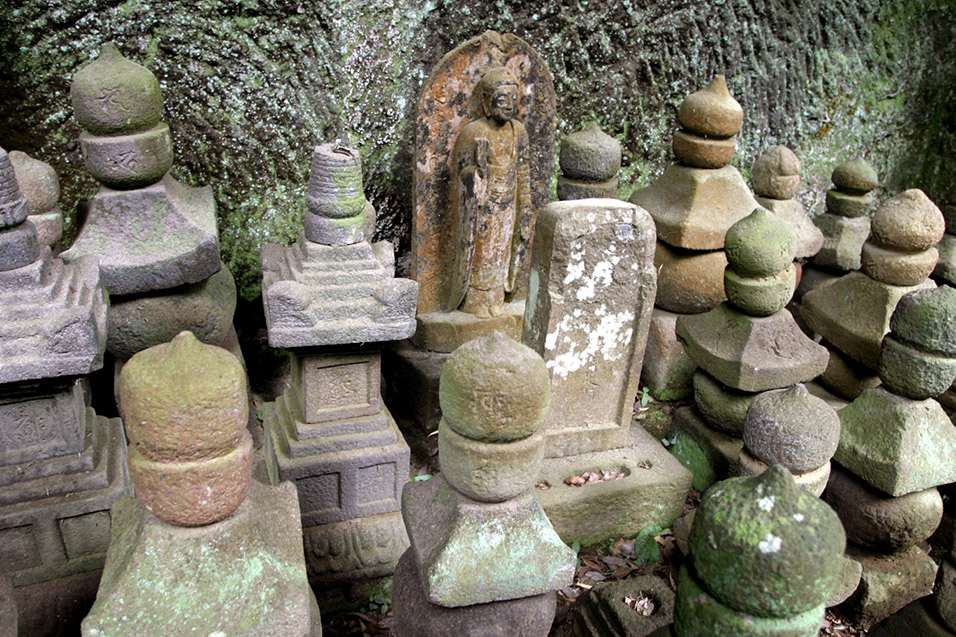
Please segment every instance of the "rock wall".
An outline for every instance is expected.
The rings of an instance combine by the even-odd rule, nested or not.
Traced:
[[[624,144],[621,198],[658,175],[669,161],[670,138],[679,101],[721,72],[746,113],[735,163],[746,175],[760,151],[779,142],[793,147],[804,164],[803,203],[818,208],[834,164],[853,154],[863,154],[884,178],[887,194],[909,187],[924,187],[932,197],[956,199],[956,4],[948,0],[649,0],[522,2],[511,0],[167,0],[56,0],[21,3],[4,0],[0,30],[0,146],[23,150],[53,164],[60,173],[66,210],[95,193],[95,184],[83,167],[68,94],[70,79],[108,40],[158,75],[166,97],[165,116],[176,140],[174,173],[189,184],[212,184],[218,203],[223,256],[236,275],[243,297],[254,298],[260,289],[259,245],[267,240],[289,243],[300,230],[312,146],[340,135],[362,152],[367,194],[379,211],[377,236],[397,243],[400,269],[408,262],[414,112],[423,80],[444,52],[486,29],[513,32],[529,41],[550,64],[558,97],[559,138],[593,119]],[[66,236],[75,231],[75,216],[71,214]]]

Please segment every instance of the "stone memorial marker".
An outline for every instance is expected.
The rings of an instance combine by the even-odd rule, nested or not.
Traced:
[[[20,629],[33,634],[51,634],[64,629],[55,615],[62,614],[65,621],[89,607],[107,548],[112,501],[130,491],[121,421],[97,416],[90,407],[89,388],[83,376],[102,367],[106,333],[107,300],[95,258],[83,258],[67,265],[51,256],[50,246],[40,244],[7,153],[0,148],[0,484],[5,485],[0,496],[0,569],[10,574],[21,607]]]
[[[248,404],[247,383],[243,367],[233,355],[223,349],[200,343],[190,332],[182,332],[171,341],[137,353],[122,370],[120,382],[121,405],[130,442],[130,469],[137,497],[118,500],[113,509],[113,529],[103,576],[94,606],[82,624],[83,636],[221,634],[241,635],[318,636],[321,632],[318,608],[306,578],[296,492],[291,483],[269,488],[252,480],[252,437],[246,429]]]
[[[956,481],[956,429],[934,397],[949,387],[956,375],[956,291],[948,286],[909,292],[896,305],[877,365],[882,386],[864,390],[858,398],[838,412],[842,427],[840,442],[834,460],[843,468],[833,474],[824,496],[842,519],[851,545],[849,555],[864,565],[860,587],[840,609],[866,628],[932,591],[937,565],[920,546],[937,528],[942,516],[942,500],[936,487]]]
[[[587,545],[612,537],[631,536],[652,523],[667,527],[681,511],[690,476],[648,432],[631,430],[634,404],[656,288],[656,274],[653,263],[655,228],[647,212],[632,204],[611,199],[552,202],[541,211],[533,254],[523,340],[543,357],[551,379],[552,407],[545,422],[547,462],[538,481],[552,486],[537,495],[562,539]],[[626,473],[625,477],[580,489],[562,484],[567,477],[581,471],[580,466]]]
[[[496,331],[459,347],[449,358],[443,369],[440,388],[443,416],[438,432],[442,473],[429,481],[408,483],[402,493],[402,510],[411,543],[396,572],[393,594],[397,635],[413,636],[473,634],[477,626],[487,634],[547,635],[555,612],[555,590],[571,583],[576,562],[575,553],[562,543],[535,497],[535,483],[545,452],[545,434],[542,427],[551,399],[547,369],[538,354]]]
[[[659,399],[670,400],[686,397],[691,391],[693,365],[677,341],[675,330],[677,315],[707,312],[725,299],[721,272],[727,264],[723,250],[725,234],[730,226],[753,211],[757,203],[738,170],[730,165],[743,119],[743,110],[730,94],[724,76],[719,74],[707,87],[687,97],[678,110],[679,129],[674,133],[673,150],[676,161],[652,184],[633,193],[629,200],[651,213],[657,227],[656,267],[658,271],[658,289],[642,381]]]
[[[549,201],[554,158],[555,99],[551,76],[542,58],[524,41],[513,35],[488,31],[446,54],[433,70],[423,88],[418,107],[413,201],[411,277],[419,283],[417,328],[411,342],[400,344],[389,352],[388,369],[390,388],[396,397],[416,396],[410,411],[418,427],[434,431],[440,417],[437,393],[440,370],[448,354],[464,342],[500,329],[516,339],[521,337],[530,253],[538,211]]]
[[[407,338],[415,329],[416,282],[394,278],[394,253],[389,241],[370,243],[376,212],[363,194],[361,163],[357,150],[325,143],[315,148],[308,194],[305,228],[298,241],[288,248],[273,244],[263,246],[263,297],[270,345],[292,349],[292,384],[276,401],[262,406],[265,434],[264,454],[271,484],[290,479],[297,485],[310,581],[319,584],[349,584],[389,575],[408,543],[399,511],[401,487],[408,480],[410,451],[380,395],[381,342]]]

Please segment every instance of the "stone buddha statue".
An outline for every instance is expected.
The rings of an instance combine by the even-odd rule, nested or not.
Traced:
[[[529,247],[533,218],[530,182],[529,139],[524,124],[514,119],[518,103],[519,81],[508,68],[496,67],[485,72],[476,88],[481,106],[482,117],[465,125],[456,139],[451,166],[453,232],[455,236],[455,265],[445,303],[446,311],[458,310],[483,318],[500,315],[507,296],[514,292]]]

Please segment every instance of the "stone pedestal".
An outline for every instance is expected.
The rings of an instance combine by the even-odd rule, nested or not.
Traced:
[[[838,607],[841,613],[865,628],[885,619],[914,600],[931,594],[937,570],[936,564],[921,547],[915,546],[900,554],[888,555],[866,551],[850,544],[847,550],[848,556],[862,564],[863,568],[860,584],[852,596]]]
[[[674,603],[674,594],[666,580],[653,575],[645,575],[618,581],[597,583],[578,603],[575,630],[576,635],[592,637],[646,637],[659,629],[670,625],[673,621]],[[637,610],[625,600],[630,599],[637,600],[647,598],[653,605],[653,611],[647,614]]]
[[[322,634],[317,605],[307,582],[302,557],[302,540],[297,526],[285,523],[297,517],[296,493],[291,483],[272,488],[252,482],[245,502],[228,518],[210,525],[195,528],[172,526],[159,520],[134,499],[120,499],[113,508],[113,537],[96,602],[83,623],[83,635],[186,634],[192,632],[246,635],[297,635],[315,637]]]
[[[690,396],[693,391],[692,380],[696,364],[686,352],[683,345],[678,339],[676,333],[676,322],[679,315],[656,307],[652,311],[640,385],[648,387],[652,394],[660,400],[667,401],[681,400]]]

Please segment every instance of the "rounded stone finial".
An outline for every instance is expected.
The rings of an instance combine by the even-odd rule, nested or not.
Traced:
[[[551,398],[550,380],[544,361],[535,351],[500,332],[496,331],[489,335],[466,343],[452,353],[443,367],[440,382],[440,403],[444,419],[452,430],[465,437],[486,442],[505,442],[528,438],[539,428],[548,412]]]
[[[754,192],[758,196],[782,200],[790,199],[795,196],[801,183],[801,162],[793,151],[782,145],[778,145],[765,152],[755,161],[752,171],[752,180]]]
[[[743,432],[744,443],[753,456],[769,465],[780,464],[792,472],[801,473],[817,469],[828,462],[837,450],[841,427],[836,411],[823,400],[810,394],[802,383],[785,389],[763,392],[753,399],[748,409]]]
[[[925,351],[956,357],[956,290],[949,286],[944,285],[935,288],[912,291],[903,296],[897,304],[890,321],[890,330],[896,337],[919,347]]]
[[[605,181],[615,177],[621,166],[622,157],[621,144],[618,140],[603,132],[596,122],[591,122],[582,130],[565,137],[560,144],[559,161],[563,174],[569,178],[587,181]]]
[[[876,188],[879,184],[877,173],[868,162],[862,158],[855,158],[839,164],[834,170],[831,176],[832,181],[836,188],[842,191],[853,194],[865,194]]]
[[[245,374],[239,361],[226,350],[199,342],[191,332],[181,332],[171,342],[155,346],[134,355],[123,368],[120,378],[121,410],[130,444],[129,455],[130,472],[137,499],[163,521],[180,526],[198,526],[213,523],[230,515],[243,501],[251,479],[252,459],[252,438],[247,430],[248,404]]]
[[[739,132],[743,119],[743,110],[739,103],[731,96],[724,75],[717,75],[707,87],[688,96],[679,107],[678,120],[680,126],[691,132],[704,137],[727,138],[734,136]]]
[[[871,238],[883,247],[906,252],[924,251],[939,243],[945,231],[945,221],[939,208],[919,189],[909,189],[895,196],[881,204],[874,214],[871,224]]]
[[[738,611],[764,617],[784,617],[798,614],[824,605],[840,569],[846,537],[838,517],[828,505],[800,488],[786,469],[778,463],[759,476],[730,479],[717,483],[706,492],[697,511],[689,538],[690,556],[697,578],[716,599]]]
[[[0,147],[0,229],[21,224],[26,219],[30,212],[30,207],[20,190],[15,171],[8,154],[4,149]]]
[[[71,99],[77,120],[81,127],[93,135],[116,136],[145,131],[158,125],[162,118],[163,98],[159,83],[154,74],[144,67],[125,58],[113,43],[107,43],[102,49],[99,57],[76,73],[71,84]]]
[[[21,151],[10,151],[9,160],[15,171],[16,178],[21,193],[28,203],[30,208],[30,214],[40,214],[51,210],[56,207],[60,194],[60,185],[58,175],[52,166]]]
[[[796,237],[792,229],[782,220],[763,208],[758,207],[749,215],[733,224],[728,230],[725,237],[725,250],[728,261],[738,274],[753,277],[768,277],[785,270],[792,263],[796,247]]]

